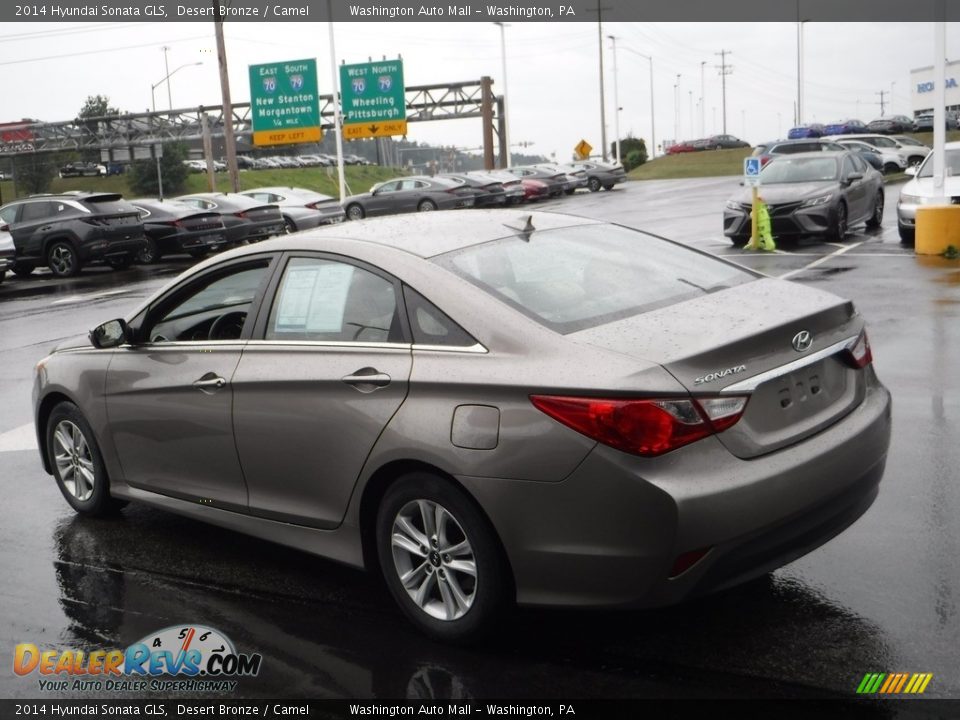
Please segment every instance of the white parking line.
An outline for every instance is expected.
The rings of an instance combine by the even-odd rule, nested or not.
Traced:
[[[69,296],[52,302],[51,305],[56,305],[81,302],[132,292],[128,289],[119,289],[117,290],[112,290],[95,293],[81,294]]]
[[[28,423],[8,431],[0,433],[0,452],[35,450],[37,449],[37,441],[33,423]]]
[[[802,267],[779,276],[780,279],[786,279],[818,266],[853,249],[861,245],[866,241],[863,241],[849,245],[844,246],[834,252],[820,258]]]

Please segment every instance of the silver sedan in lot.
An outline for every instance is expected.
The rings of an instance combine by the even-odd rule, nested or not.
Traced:
[[[723,588],[779,567],[826,542],[861,516],[876,498],[890,438],[890,396],[875,374],[863,319],[849,302],[821,290],[765,277],[669,241],[608,223],[560,214],[491,210],[473,215],[437,213],[338,225],[234,250],[191,268],[125,318],[102,323],[87,337],[68,341],[37,365],[33,402],[42,463],[76,512],[99,516],[135,500],[381,573],[397,603],[415,624],[433,637],[462,640],[486,631],[510,604],[595,607],[657,606]]]
[[[345,214],[337,199],[309,189],[289,187],[264,187],[246,190],[241,193],[262,203],[277,205],[280,209],[287,232],[312,229],[324,224],[340,222],[345,219]]]

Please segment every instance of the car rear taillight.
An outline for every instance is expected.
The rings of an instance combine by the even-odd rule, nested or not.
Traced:
[[[748,400],[747,396],[720,396],[704,398],[620,399],[556,396],[530,396],[533,405],[552,418],[597,441],[628,453],[649,457],[657,456],[727,429],[736,423],[742,415]]]
[[[232,214],[235,215],[233,216],[240,218],[247,218],[247,214],[246,211],[240,211]]]
[[[845,357],[848,363],[853,367],[859,369],[864,368],[872,362],[872,352],[868,337],[865,328],[860,334],[856,341],[845,350]]]
[[[8,232],[9,230],[9,225],[5,224],[1,224],[3,225],[0,225],[0,232]]]
[[[184,227],[182,221],[178,220],[172,220],[174,221],[169,221],[162,224],[177,228],[181,228]]]

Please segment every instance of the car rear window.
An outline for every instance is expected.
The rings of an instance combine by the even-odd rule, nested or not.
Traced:
[[[122,214],[139,214],[138,209],[125,201],[120,200],[118,195],[106,195],[104,196],[87,198],[84,201],[93,211],[99,214],[109,215]]]
[[[434,257],[433,261],[459,275],[501,301],[547,327],[564,334],[586,329],[750,281],[754,276],[729,264],[661,239],[614,225],[591,225],[551,230],[504,238]]]

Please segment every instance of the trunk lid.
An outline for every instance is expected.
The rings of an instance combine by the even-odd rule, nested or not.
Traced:
[[[717,436],[736,457],[751,458],[779,449],[816,433],[843,417],[861,402],[865,393],[863,373],[846,364],[841,356],[846,342],[857,337],[863,325],[851,302],[820,290],[773,279],[762,279],[568,335],[574,339],[662,365],[694,396],[728,392],[751,397],[740,422]],[[812,338],[809,348],[801,352],[793,348],[793,337],[806,330]]]

